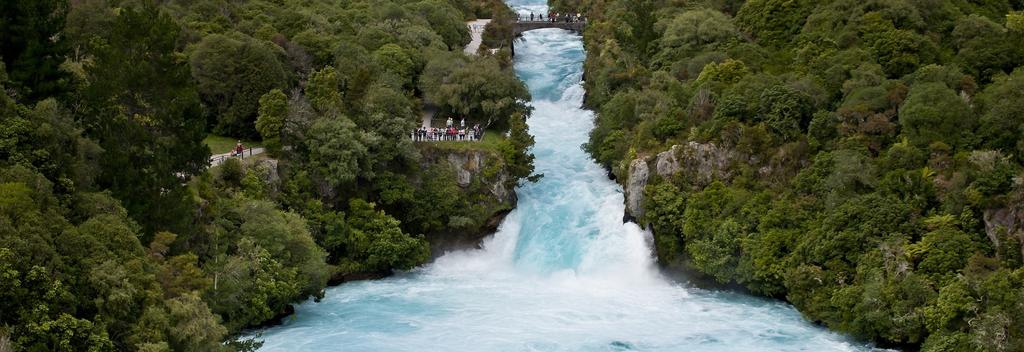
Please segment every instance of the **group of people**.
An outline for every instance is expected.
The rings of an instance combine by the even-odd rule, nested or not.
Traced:
[[[547,22],[585,22],[586,20],[581,13],[567,13],[549,12],[547,16]],[[532,11],[529,16],[529,21],[533,22],[538,21],[544,22],[545,18],[544,14],[535,15]],[[525,17],[520,17],[520,20],[525,20]]]
[[[446,123],[446,128],[429,128],[425,126],[419,128],[413,131],[412,136],[413,140],[418,142],[435,141],[477,141],[481,139],[483,134],[480,125],[477,124],[470,128],[466,128],[466,123],[464,118],[460,121],[459,126],[455,126],[453,119],[449,117]]]

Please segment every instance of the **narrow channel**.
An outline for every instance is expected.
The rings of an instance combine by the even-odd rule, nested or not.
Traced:
[[[532,91],[534,111],[528,123],[535,138],[536,170],[546,176],[539,182],[518,188],[519,205],[480,250],[452,252],[417,270],[382,280],[351,283],[329,289],[321,303],[305,302],[283,325],[262,331],[263,351],[780,351],[864,351],[872,348],[807,322],[786,303],[739,294],[699,289],[663,276],[655,264],[648,234],[633,224],[622,224],[623,192],[581,148],[593,123],[593,113],[582,109],[582,64],[585,54],[580,36],[557,28],[526,32],[516,46],[515,70]],[[544,0],[509,1],[518,11],[547,13]]]

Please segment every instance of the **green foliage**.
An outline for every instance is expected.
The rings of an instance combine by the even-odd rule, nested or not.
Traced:
[[[149,231],[164,229],[180,230],[189,210],[181,178],[198,174],[205,166],[210,151],[201,143],[205,134],[198,98],[187,67],[175,55],[179,28],[172,18],[151,4],[138,8],[125,8],[99,41],[95,42],[93,63],[86,66],[88,85],[79,93],[83,109],[78,117],[85,129],[85,134],[97,141],[104,153],[99,160],[101,170],[98,181],[100,187],[111,189],[115,197],[121,199],[131,215]]]
[[[1008,37],[1006,29],[986,17],[973,14],[961,20],[952,32],[958,51],[958,61],[964,66],[970,69],[973,75],[984,81],[994,75],[1011,71],[1014,67],[1014,62],[1020,57],[1015,57],[1013,45],[1016,42]]]
[[[508,9],[499,0],[347,1],[83,1],[3,1],[0,29],[0,245],[0,349],[39,351],[249,351],[261,347],[257,340],[234,341],[241,331],[289,312],[288,305],[321,296],[330,275],[410,269],[429,260],[429,244],[417,233],[480,232],[493,215],[510,210],[510,201],[491,195],[492,186],[503,181],[506,188],[532,175],[531,139],[525,125],[527,90],[510,69],[507,58],[464,58],[460,48],[470,40],[463,19],[495,13],[510,20]],[[452,170],[436,163],[421,171],[421,151],[409,140],[409,132],[420,124],[420,101],[447,89],[447,94],[474,96],[461,104],[437,101],[448,113],[459,112],[493,128],[479,150],[488,163],[470,185],[460,186]],[[220,151],[258,133],[271,155],[228,160],[210,171],[205,136]],[[465,143],[438,153],[457,153],[476,148]],[[402,222],[366,202],[373,199]],[[229,136],[210,136],[207,126]]]
[[[349,259],[361,263],[364,270],[375,271],[408,270],[428,259],[429,255],[429,247],[426,241],[421,237],[414,237],[403,233],[397,220],[381,211],[375,209],[375,205],[358,199],[353,199],[349,205],[349,215],[347,221],[349,232],[344,242]]]
[[[20,106],[9,114],[0,117],[0,132],[0,156],[10,164],[18,164],[36,170],[52,180],[57,180],[57,186],[63,191],[72,191],[78,188],[88,189],[97,175],[96,164],[91,159],[101,152],[94,142],[82,136],[82,131],[76,126],[70,113],[55,100],[47,99],[37,103],[34,109],[30,110]]]
[[[1015,11],[1006,15],[1006,27],[1011,31],[1018,33],[1024,32],[1024,13],[1019,11]]]
[[[322,119],[314,123],[311,127],[306,141],[309,151],[309,162],[315,173],[335,187],[355,181],[359,174],[370,167],[365,163],[368,151],[361,140],[362,133],[352,121],[344,117],[329,119]]]
[[[814,8],[815,2],[807,0],[747,0],[736,15],[736,19],[741,29],[751,33],[768,44],[781,44],[799,31],[804,21]]]
[[[395,44],[386,44],[372,53],[373,60],[385,72],[396,76],[403,84],[407,86],[412,84],[414,70],[416,69],[415,64],[403,48]]]
[[[976,123],[969,108],[955,91],[940,83],[922,83],[911,88],[909,96],[900,109],[899,120],[903,135],[913,144],[920,147],[925,147],[934,142],[941,142],[954,147],[964,146],[972,139],[968,134],[973,128]]]
[[[738,83],[744,76],[749,74],[748,68],[742,61],[730,59],[727,59],[721,63],[712,62],[702,68],[700,75],[697,79],[697,83],[709,82],[713,81],[728,84]]]
[[[689,2],[660,1],[590,0],[561,3],[557,6],[578,6],[591,10],[586,41],[587,104],[598,112],[585,150],[624,181],[630,164],[672,149],[682,172],[653,176],[644,193],[643,224],[651,224],[660,263],[689,269],[725,284],[740,285],[756,293],[787,299],[811,320],[864,339],[931,351],[1010,350],[1024,348],[1021,313],[1020,243],[1013,234],[1021,230],[1009,214],[1024,205],[1019,187],[1022,165],[1022,56],[1018,1],[806,1],[768,0]],[[640,21],[654,25],[651,33]]]
[[[281,137],[288,111],[287,97],[280,89],[274,89],[260,97],[259,104],[258,114],[255,126],[269,149],[276,150],[281,148]]]
[[[31,0],[18,0],[16,1],[4,1],[0,6],[0,13],[4,14],[3,21],[0,21],[0,33],[4,33],[0,41],[0,56],[9,74],[10,85],[7,86],[16,92],[16,97],[24,99],[26,103],[41,100],[51,96],[64,93],[69,83],[69,75],[59,68],[69,53],[66,38],[60,35],[69,10],[68,1],[56,0],[35,1]]]
[[[1018,160],[1024,155],[1024,126],[1024,69],[1017,69],[1011,75],[997,78],[995,82],[983,90],[978,100],[984,107],[984,112],[980,118],[979,137],[987,147],[1013,153],[1017,156]]]
[[[538,181],[541,175],[533,175],[534,167],[534,155],[529,152],[535,142],[533,136],[529,134],[528,128],[525,117],[521,115],[514,115],[509,121],[510,127],[509,138],[499,147],[503,154],[503,159],[509,174],[513,180],[526,179],[532,182]]]
[[[511,118],[517,114],[525,115],[529,112],[525,103],[530,99],[530,95],[524,84],[512,75],[509,69],[501,67],[495,58],[480,58],[472,61],[463,66],[452,68],[448,75],[434,77],[442,80],[429,83],[428,87],[437,87],[435,92],[425,92],[431,101],[440,104],[443,108],[461,116],[466,116],[471,121],[479,122],[484,128],[502,130],[509,127]]]
[[[659,43],[660,49],[658,55],[659,59],[675,61],[683,57],[690,56],[703,50],[708,47],[713,47],[717,44],[727,42],[738,37],[738,32],[733,23],[731,18],[720,12],[708,9],[701,9],[684,12],[674,17],[665,26]]]
[[[320,70],[313,72],[305,89],[307,97],[314,108],[322,114],[327,114],[332,115],[342,112],[342,97],[339,88],[341,83],[338,77],[337,71],[332,66],[328,66]]]
[[[230,36],[215,34],[204,37],[196,46],[190,57],[191,72],[201,97],[213,115],[211,119],[216,122],[215,133],[243,137],[251,137],[256,135],[255,125],[260,98],[270,90],[283,88],[287,82],[287,76],[270,43],[264,43],[244,35]]]

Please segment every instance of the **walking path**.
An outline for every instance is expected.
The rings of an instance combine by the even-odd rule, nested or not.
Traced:
[[[233,157],[232,152],[212,155],[210,159],[210,168],[215,167],[221,164],[226,160]],[[246,158],[262,154],[265,152],[265,148],[258,147],[256,148],[246,148],[242,158]]]
[[[482,35],[485,28],[487,24],[492,21],[489,19],[481,19],[479,20],[467,22],[471,32],[472,37],[472,41],[465,47],[464,52],[469,55],[476,55],[479,48],[482,43]]]

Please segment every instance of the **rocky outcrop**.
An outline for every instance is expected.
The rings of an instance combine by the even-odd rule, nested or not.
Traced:
[[[492,175],[488,172],[489,167],[495,166],[501,162],[498,156],[486,150],[433,150],[424,154],[422,166],[425,169],[442,161],[454,171],[457,183],[462,190],[473,191],[475,184],[488,191],[490,197],[496,202],[513,206],[517,201],[514,191],[508,181],[508,175],[500,169]]]
[[[681,177],[694,187],[701,188],[708,185],[717,180],[730,180],[733,176],[730,165],[742,158],[738,153],[728,148],[720,147],[711,143],[690,142],[684,145],[674,145],[668,150],[651,157],[643,157],[633,160],[630,165],[627,182],[625,186],[627,215],[641,220],[644,214],[643,203],[643,190],[650,181],[651,177],[655,175],[662,178]],[[649,170],[652,162],[654,166],[654,174]]]
[[[639,157],[630,164],[628,180],[625,189],[626,210],[629,215],[635,218],[642,218],[644,214],[643,206],[643,193],[649,179],[650,174],[647,160]]]
[[[493,233],[504,218],[516,205],[518,200],[514,189],[516,184],[503,168],[504,162],[498,152],[484,148],[447,148],[425,144],[420,147],[422,158],[420,164],[423,170],[439,167],[452,171],[451,176],[463,194],[452,196],[460,196],[472,202],[474,207],[482,210],[471,215],[461,214],[461,223],[469,225],[458,228],[450,228],[442,232],[425,234],[431,245],[432,252],[436,255],[443,254],[446,250],[477,247],[484,237]]]
[[[658,175],[665,177],[681,173],[693,184],[698,187],[702,187],[708,185],[716,180],[729,180],[733,177],[730,166],[734,162],[740,159],[739,155],[731,149],[720,147],[710,143],[701,143],[691,142],[684,146],[674,145],[669,151],[658,154]],[[663,160],[666,166],[662,168]]]
[[[257,172],[264,184],[271,185],[278,185],[280,182],[280,178],[278,169],[279,161],[276,159],[271,159],[268,158],[264,159],[249,159],[252,161],[246,161],[249,166],[249,170]]]
[[[1021,245],[1020,251],[1022,256],[1024,256],[1024,212],[1016,207],[1007,207],[1003,208],[988,209],[983,212],[983,217],[986,235],[996,248],[1006,245],[1005,239],[1010,238],[1015,238]]]

